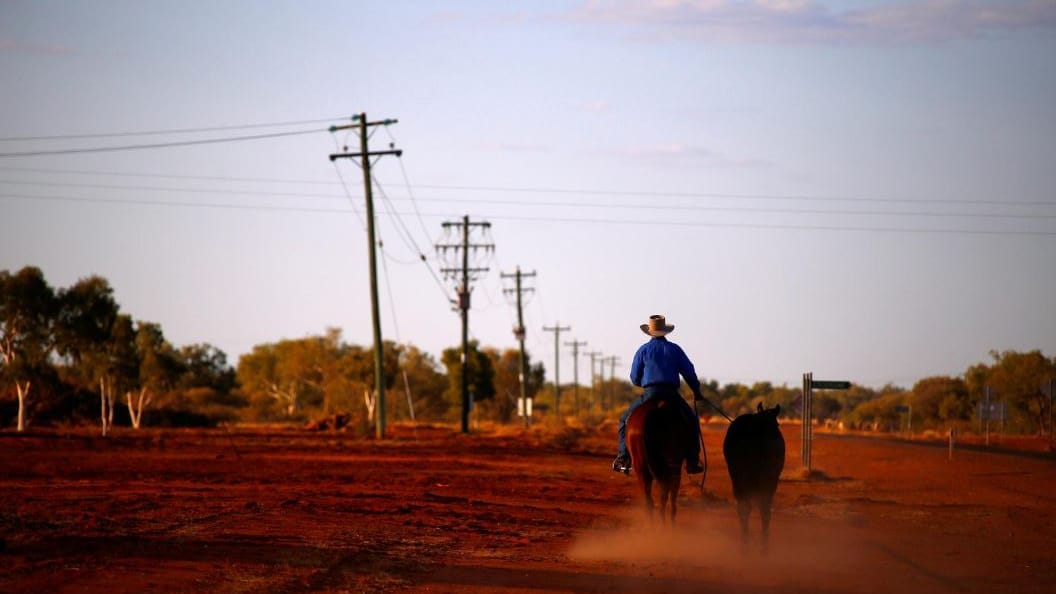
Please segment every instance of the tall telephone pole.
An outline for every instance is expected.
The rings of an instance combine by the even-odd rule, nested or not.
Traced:
[[[554,332],[555,342],[555,355],[554,378],[555,402],[555,417],[560,419],[560,394],[559,371],[559,350],[560,342],[559,338],[562,331],[569,331],[572,329],[568,326],[560,326],[559,322],[552,327],[543,326],[544,331]]]
[[[518,324],[514,329],[514,335],[518,341],[520,354],[519,373],[521,414],[525,428],[530,427],[530,422],[526,384],[527,374],[527,362],[525,348],[526,329],[523,320],[523,309],[522,294],[534,291],[534,288],[522,287],[522,279],[536,276],[535,271],[523,274],[518,266],[513,274],[500,273],[500,278],[515,278],[515,289],[504,289],[505,294],[516,293]]]
[[[383,349],[380,321],[378,293],[374,206],[372,192],[371,157],[387,155],[402,156],[402,150],[370,151],[368,145],[369,137],[367,128],[382,125],[387,126],[398,122],[394,119],[368,122],[365,112],[352,117],[354,124],[330,127],[331,132],[355,128],[359,128],[360,151],[352,153],[347,152],[330,154],[329,158],[331,162],[343,158],[358,158],[363,174],[366,208],[369,268],[369,278],[373,332],[375,389],[374,390],[377,408],[376,425],[376,438],[381,439],[385,437],[385,403]]]
[[[461,396],[462,406],[461,415],[462,433],[469,433],[469,415],[470,403],[468,370],[469,352],[468,329],[468,313],[470,306],[471,280],[475,280],[482,274],[488,271],[487,267],[470,267],[469,261],[471,249],[475,255],[481,249],[485,254],[494,251],[494,243],[470,243],[471,229],[478,228],[484,231],[491,228],[489,222],[471,222],[467,214],[459,221],[446,221],[441,225],[448,233],[453,229],[460,231],[461,243],[441,243],[436,245],[437,250],[444,254],[450,251],[457,256],[461,255],[461,265],[457,267],[445,267],[440,270],[446,277],[457,280],[458,307],[461,313],[462,339],[461,378]]]
[[[602,367],[602,372],[604,369],[604,365],[606,362],[610,364],[610,384],[609,407],[613,406],[615,399],[615,384],[613,384],[615,367],[618,363],[620,358],[617,356],[610,356],[601,359]]]
[[[594,412],[594,408],[596,384],[595,365],[597,358],[601,356],[603,353],[599,351],[592,351],[583,354],[590,357],[591,388],[590,389],[588,407],[588,412],[592,414]]]
[[[564,343],[567,346],[571,346],[573,353],[573,369],[574,373],[573,398],[573,415],[578,414],[579,404],[578,364],[579,347],[587,345],[587,341],[578,341],[574,339],[573,341]]]

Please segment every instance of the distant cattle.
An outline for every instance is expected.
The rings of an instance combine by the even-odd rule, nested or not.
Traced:
[[[681,480],[682,467],[686,459],[685,443],[688,438],[689,428],[675,404],[659,397],[647,401],[633,411],[627,422],[626,440],[633,468],[642,489],[648,514],[652,518],[654,511],[654,500],[651,492],[654,480],[660,487],[660,516],[662,521],[668,518],[673,525],[677,512],[677,498]],[[669,510],[669,516],[665,517],[665,509]]]
[[[756,413],[738,416],[729,426],[723,445],[723,451],[737,503],[742,535],[742,543],[746,546],[749,540],[748,521],[753,499],[757,502],[762,522],[762,551],[767,552],[772,502],[784,464],[785,452],[785,443],[778,424],[780,405],[766,409],[760,404]]]

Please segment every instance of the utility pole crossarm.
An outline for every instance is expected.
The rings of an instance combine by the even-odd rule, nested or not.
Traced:
[[[402,156],[402,150],[398,149],[394,149],[391,150],[349,153],[339,153],[331,154],[328,158],[332,161],[343,158],[359,158],[365,156],[374,156],[393,155],[398,157]]]
[[[389,125],[398,123],[398,119],[387,119],[379,121],[367,122],[364,127],[373,127],[381,125]],[[338,131],[346,130],[355,128],[359,128],[363,125],[354,123],[352,124],[337,126],[331,126],[328,130],[332,133]],[[357,114],[352,116],[352,122],[362,122],[364,118],[362,114]]]

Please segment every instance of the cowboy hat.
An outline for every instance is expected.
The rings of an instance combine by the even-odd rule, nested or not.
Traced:
[[[648,335],[655,337],[662,337],[674,330],[674,325],[670,325],[666,324],[666,318],[662,315],[656,314],[650,316],[648,324],[644,324],[640,325],[641,330]]]

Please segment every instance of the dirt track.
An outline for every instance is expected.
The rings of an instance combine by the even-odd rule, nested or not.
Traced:
[[[723,424],[704,429],[711,464],[704,492],[684,482],[677,529],[652,527],[644,522],[635,480],[610,472],[613,427],[594,432],[458,435],[446,429],[399,429],[397,438],[382,443],[352,440],[341,434],[286,432],[121,431],[107,440],[88,433],[0,433],[0,592],[464,592],[1056,592],[1056,461],[959,450],[951,463],[944,449],[878,440],[816,437],[814,459],[823,476],[800,479],[798,426],[785,427],[789,455],[775,505],[772,552],[764,559],[754,547],[742,553],[720,448]]]

